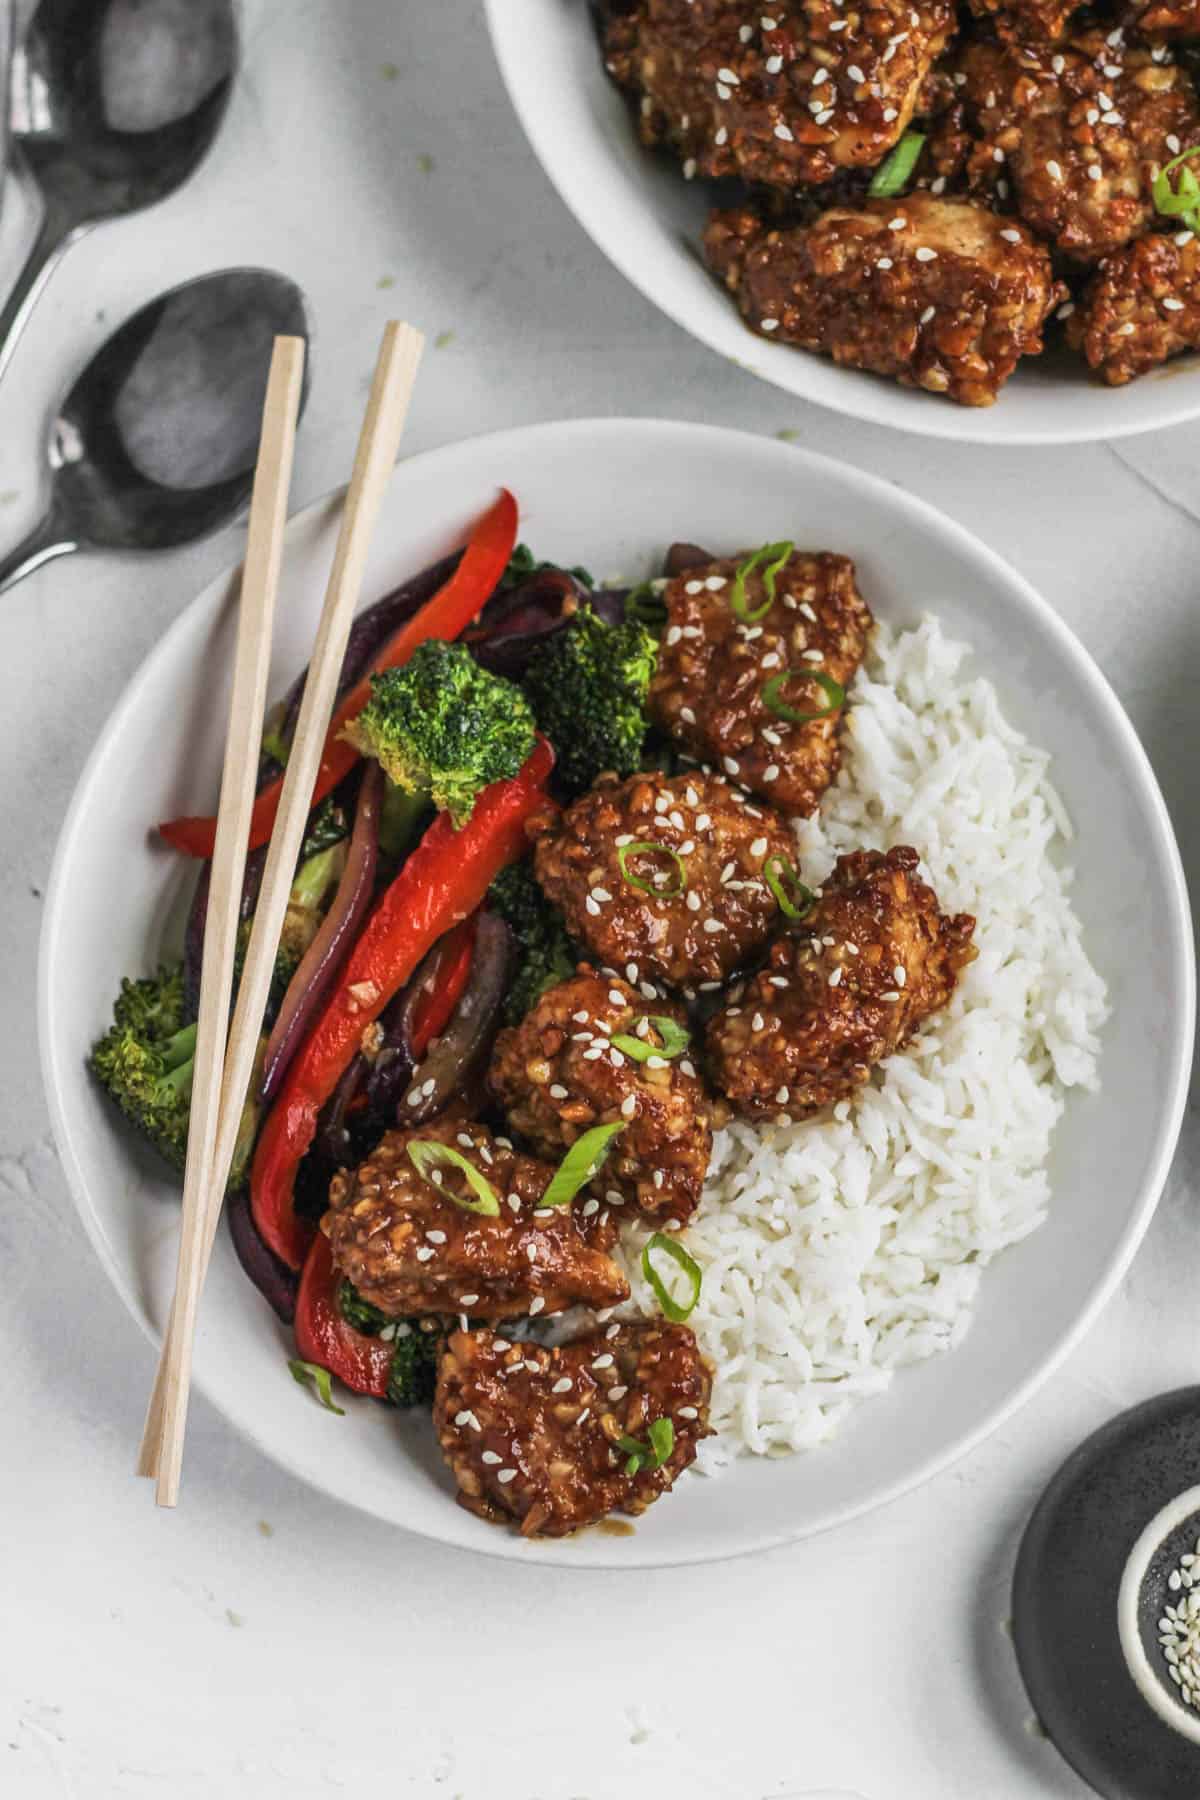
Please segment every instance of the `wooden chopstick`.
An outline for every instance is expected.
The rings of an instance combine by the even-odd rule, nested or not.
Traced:
[[[171,1341],[181,1287],[188,1278],[190,1249],[204,1211],[217,1144],[230,1002],[236,954],[239,913],[271,654],[272,632],[306,352],[303,338],[276,338],[267,383],[240,593],[234,671],[205,932],[193,1084],[190,1109],[176,1293],[166,1340]],[[152,1403],[137,1467],[140,1474],[155,1474],[157,1434],[161,1422]]]
[[[252,1073],[275,958],[350,629],[362,585],[370,542],[396,458],[424,343],[421,333],[394,321],[385,330],[356,456],[313,654],[296,725],[242,973],[224,1077],[219,1128],[204,1205],[194,1222],[188,1243],[187,1281],[177,1284],[176,1305],[160,1365],[161,1423],[155,1464],[159,1505],[177,1503],[196,1311],[217,1228],[243,1104]],[[156,1409],[152,1399],[150,1425],[154,1425]]]

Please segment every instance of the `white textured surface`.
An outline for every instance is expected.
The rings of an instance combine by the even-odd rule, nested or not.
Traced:
[[[1015,1538],[1041,1485],[1079,1437],[1129,1402],[1196,1377],[1194,1271],[1200,1267],[1200,1223],[1192,1195],[1200,1133],[1190,1118],[1173,1180],[1129,1279],[1086,1342],[1038,1399],[965,1463],[915,1495],[841,1532],[751,1563],[631,1576],[534,1571],[438,1551],[316,1498],[246,1449],[202,1403],[194,1408],[183,1507],[165,1516],[130,1473],[152,1361],[86,1248],[50,1149],[31,1033],[38,908],[58,823],[88,747],[123,683],[168,619],[237,546],[232,535],[171,559],[61,562],[5,598],[0,757],[3,768],[0,1099],[0,1363],[5,1373],[0,1489],[0,1793],[25,1800],[240,1796],[293,1800],[366,1789],[471,1800],[637,1800],[685,1793],[706,1800],[792,1800],[830,1788],[872,1800],[1069,1800],[1085,1791],[1031,1727],[1003,1625]],[[76,248],[57,275],[0,395],[0,542],[21,532],[36,510],[33,465],[48,401],[107,329],[157,287],[243,259],[280,266],[304,284],[316,312],[315,384],[297,466],[297,505],[344,477],[382,318],[394,311],[454,340],[430,354],[411,420],[414,450],[489,426],[572,413],[659,412],[780,431],[878,472],[940,504],[1004,553],[1057,603],[1112,677],[1157,764],[1194,880],[1200,873],[1196,787],[1200,428],[1062,453],[973,451],[864,430],[793,403],[695,346],[622,283],[566,216],[529,156],[497,81],[470,0],[420,7],[379,0],[247,0],[248,69],[214,157],[185,196]],[[14,204],[0,233],[0,255],[21,222]]]

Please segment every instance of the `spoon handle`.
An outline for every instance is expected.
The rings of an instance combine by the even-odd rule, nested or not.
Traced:
[[[0,380],[4,376],[19,336],[30,316],[52,267],[80,227],[64,215],[48,193],[44,198],[44,208],[38,231],[20,271],[0,310]],[[14,169],[19,164],[14,156]]]
[[[54,513],[49,513],[39,524],[8,556],[0,556],[0,594],[13,586],[26,575],[54,558],[74,552],[78,547],[77,541],[63,535]]]

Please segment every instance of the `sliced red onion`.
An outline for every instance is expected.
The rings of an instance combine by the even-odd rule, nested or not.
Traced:
[[[623,621],[627,590],[588,590],[566,571],[546,569],[531,576],[510,591],[490,602],[481,616],[478,635],[469,640],[476,659],[491,672],[511,678],[520,677],[535,650],[563,628],[578,605],[587,602],[609,625]]]
[[[198,1015],[201,970],[208,909],[211,863],[205,861],[195,889],[185,929],[183,960],[184,1021],[193,1022]],[[256,906],[266,859],[266,847],[248,853],[245,864],[239,918],[243,922],[252,916]]]
[[[412,1045],[416,1016],[427,989],[435,983],[444,952],[444,939],[439,939],[426,954],[409,980],[379,1017],[384,1036],[378,1051],[366,1073],[366,1093],[370,1117],[380,1125],[390,1123],[395,1117],[398,1104],[408,1087],[415,1063]]]
[[[349,1109],[361,1090],[370,1068],[367,1058],[360,1052],[354,1056],[321,1112],[313,1145],[313,1152],[330,1168],[347,1167],[354,1160],[352,1135],[347,1120]]]
[[[373,895],[378,852],[378,831],[383,782],[381,767],[372,760],[364,768],[345,868],[329,909],[287,989],[267,1044],[260,1095],[264,1105],[269,1104],[279,1091],[286,1070],[312,1024],[358,932]]]
[[[402,1127],[422,1123],[441,1112],[462,1090],[490,1046],[495,1023],[510,979],[514,945],[511,931],[500,915],[483,911],[479,918],[469,980],[444,1032],[433,1041],[427,1054],[414,1070],[395,1117]]]
[[[277,1258],[262,1238],[253,1219],[247,1190],[242,1189],[227,1197],[225,1208],[236,1253],[244,1271],[284,1324],[293,1322],[300,1276]]]

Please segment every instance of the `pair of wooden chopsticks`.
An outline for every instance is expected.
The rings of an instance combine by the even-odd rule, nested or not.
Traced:
[[[157,1503],[173,1507],[178,1497],[197,1310],[233,1158],[242,1107],[249,1087],[279,939],[371,537],[397,454],[425,338],[413,328],[392,321],[385,330],[342,517],[340,532],[290,753],[228,1036],[241,893],[258,763],[304,359],[304,342],[295,338],[276,339],[267,388],[240,597],[234,673],[208,903],[175,1294],[139,1456],[138,1473],[157,1478]]]

